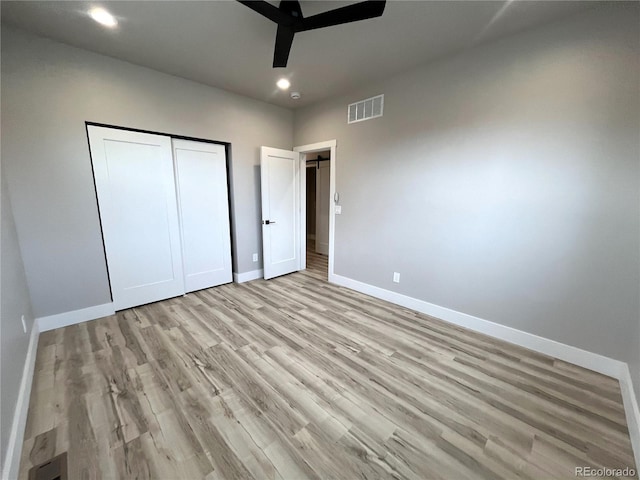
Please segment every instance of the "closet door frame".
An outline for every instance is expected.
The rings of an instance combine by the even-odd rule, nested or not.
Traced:
[[[229,218],[229,232],[231,251],[231,259],[232,269],[235,262],[234,253],[234,247],[235,243],[233,233],[231,213],[232,212],[231,197],[231,186],[230,169],[232,146],[230,142],[221,141],[181,135],[165,132],[134,128],[91,121],[85,121],[85,129],[87,137],[87,142],[90,158],[90,162],[94,184],[95,199],[98,211],[99,221],[103,246],[104,259],[106,267],[111,298],[113,303],[113,294],[111,278],[105,245],[105,238],[102,221],[103,211],[101,213],[97,187],[95,181],[95,174],[89,139],[89,126],[101,127],[118,130],[169,137],[171,139],[182,140],[213,144],[223,145],[225,149],[226,167],[227,195]],[[180,246],[182,249],[182,240]],[[117,305],[113,306],[118,309]]]

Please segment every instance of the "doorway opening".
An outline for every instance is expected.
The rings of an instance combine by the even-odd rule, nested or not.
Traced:
[[[309,274],[321,280],[328,280],[329,234],[329,221],[331,206],[330,190],[331,150],[326,150],[318,152],[307,153],[305,159],[306,185],[306,268]]]
[[[307,269],[307,254],[310,261],[318,262],[315,266],[320,273],[318,278],[334,282],[334,246],[335,216],[338,197],[336,191],[336,164],[337,160],[336,149],[336,139],[296,147],[292,150],[300,154],[300,180],[299,184],[301,201],[300,244],[301,269]],[[318,184],[318,179],[328,179],[328,197],[324,188],[320,191],[324,193],[323,200],[319,201],[317,186],[315,194],[316,199],[315,218],[313,222],[314,230],[307,243],[307,226],[311,226],[311,222],[307,220],[307,197],[315,196],[307,193],[307,173],[312,171],[315,163],[315,171],[309,175],[315,175],[316,179],[314,185]],[[317,232],[318,206],[325,208],[322,212],[323,218],[329,217],[320,224],[325,228],[328,221],[328,239],[325,232]],[[330,159],[318,161],[318,155],[322,158]],[[322,253],[316,252],[316,247],[319,247]],[[308,271],[313,274],[313,269]]]

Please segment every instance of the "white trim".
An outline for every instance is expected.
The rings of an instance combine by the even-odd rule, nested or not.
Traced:
[[[300,270],[306,269],[306,257],[307,239],[306,234],[307,216],[306,212],[307,200],[307,192],[306,188],[307,178],[307,168],[303,169],[299,168],[300,175],[298,189],[299,194],[300,230],[300,239],[299,252],[298,256],[300,257]],[[299,165],[306,165],[306,154],[302,153],[299,153]]]
[[[459,326],[542,353],[614,378],[620,379],[623,371],[628,367],[626,363],[552,340],[476,317],[371,285],[338,275],[334,275],[332,281],[337,284],[417,311]]]
[[[234,283],[242,283],[247,282],[252,280],[261,279],[263,278],[263,269],[260,269],[251,271],[247,272],[239,273],[233,272],[233,279]]]
[[[107,304],[98,305],[82,309],[44,317],[40,317],[36,319],[40,333],[43,332],[100,318],[115,314],[114,303],[105,303]]]
[[[626,364],[619,379],[628,428],[635,459],[636,467],[640,469],[640,412],[628,366]]]
[[[529,333],[456,311],[339,275],[333,274],[328,280],[333,283],[437,318],[450,323],[541,353],[614,378],[619,380],[630,438],[635,458],[636,466],[640,468],[640,412],[627,363]]]
[[[5,462],[2,474],[2,479],[6,480],[18,478],[23,443],[28,412],[36,359],[39,334],[38,322],[34,321],[32,327],[21,381],[13,418],[7,449],[5,456]]]
[[[306,166],[306,154],[330,149],[330,195],[331,203],[329,219],[329,241],[328,264],[328,280],[332,283],[334,277],[335,215],[336,172],[337,156],[337,142],[335,139],[296,147],[292,150],[300,153],[300,164]],[[303,173],[300,177],[301,219],[301,268],[306,268],[306,168],[301,170]]]
[[[631,443],[633,448],[636,465],[640,467],[640,412],[627,363],[620,361],[486,320],[459,312],[342,276],[333,274],[330,281],[335,284],[433,316],[445,321],[542,353],[615,378],[619,380]],[[38,341],[40,332],[95,319],[114,314],[113,304],[109,303],[83,309],[36,319],[33,323],[18,396],[2,473],[2,480],[17,479],[19,469],[36,358]],[[241,283],[263,277],[263,269],[233,274],[234,282]]]

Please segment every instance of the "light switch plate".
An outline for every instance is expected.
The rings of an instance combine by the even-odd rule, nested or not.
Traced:
[[[341,205],[336,205],[335,208],[335,214],[337,215],[341,214]]]

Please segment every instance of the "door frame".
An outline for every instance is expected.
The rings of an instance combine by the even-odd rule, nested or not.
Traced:
[[[323,151],[330,150],[330,200],[329,219],[329,244],[328,267],[328,282],[334,282],[334,252],[335,218],[335,202],[336,184],[336,159],[337,141],[335,139],[326,141],[294,147],[293,151],[300,153],[300,207],[301,211],[300,234],[300,247],[301,269],[306,269],[306,158],[307,154]]]

